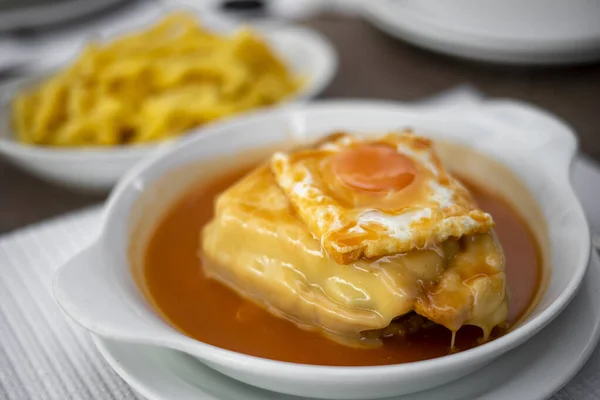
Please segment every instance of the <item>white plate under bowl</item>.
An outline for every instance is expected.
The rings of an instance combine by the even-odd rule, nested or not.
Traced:
[[[29,172],[51,182],[76,189],[88,191],[107,191],[136,163],[148,155],[178,140],[154,144],[104,148],[54,148],[25,145],[18,142],[11,127],[10,103],[15,94],[21,89],[37,84],[48,75],[43,75],[22,79],[0,87],[0,154],[16,165]],[[307,78],[307,83],[295,96],[289,99],[287,103],[311,99],[324,90],[333,77],[337,68],[337,55],[331,44],[321,35],[310,29],[291,26],[279,26],[260,30],[261,34],[296,74]],[[202,127],[193,130],[194,134],[202,134]],[[286,102],[276,106],[285,106]]]
[[[476,373],[449,384],[420,393],[390,398],[396,400],[464,400],[468,399],[491,400],[521,399],[534,400],[544,400],[560,388],[580,369],[596,346],[600,333],[600,278],[600,265],[598,257],[594,255],[578,294],[568,307],[557,319],[534,338]],[[302,398],[267,391],[238,382],[207,367],[191,356],[172,350],[152,346],[136,345],[108,340],[97,336],[92,336],[101,353],[116,372],[137,391],[149,400],[184,400],[199,399],[222,400],[301,400]]]
[[[600,58],[600,2],[593,0],[505,0],[501,1],[495,0],[380,0],[363,2],[365,17],[377,27],[391,35],[419,46],[445,54],[483,61],[511,64],[554,65],[590,62]]]

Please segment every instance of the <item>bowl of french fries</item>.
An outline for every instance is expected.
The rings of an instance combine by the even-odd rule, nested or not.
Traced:
[[[89,42],[74,60],[58,70],[12,82],[0,89],[0,152],[9,160],[41,178],[77,189],[103,191],[111,188],[122,175],[141,159],[188,135],[201,135],[204,126],[261,108],[278,106],[314,97],[325,88],[333,76],[337,65],[336,55],[327,41],[315,32],[299,27],[282,27],[259,31],[249,28],[240,28],[228,33],[214,32],[202,26],[192,14],[174,13],[148,27],[105,41]]]

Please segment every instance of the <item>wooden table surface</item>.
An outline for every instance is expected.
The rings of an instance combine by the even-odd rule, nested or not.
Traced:
[[[533,69],[494,66],[457,60],[418,49],[382,34],[360,19],[354,18],[323,17],[309,20],[306,24],[321,32],[332,41],[339,54],[339,69],[336,77],[322,97],[327,99],[344,97],[390,99],[405,101],[420,99],[460,84],[470,83],[490,97],[505,97],[525,100],[544,108],[562,118],[575,129],[580,138],[581,150],[596,160],[600,162],[600,64],[569,68]],[[73,210],[102,201],[104,196],[80,194],[48,184],[19,170],[0,159],[0,234]]]

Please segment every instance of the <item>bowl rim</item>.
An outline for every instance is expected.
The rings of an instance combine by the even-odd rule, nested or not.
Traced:
[[[565,195],[572,204],[580,220],[586,240],[581,241],[581,263],[577,265],[567,285],[557,298],[536,316],[527,322],[497,339],[471,349],[437,358],[400,364],[368,366],[329,366],[306,364],[274,360],[232,351],[194,339],[175,329],[176,334],[181,337],[182,351],[191,346],[202,350],[208,360],[228,359],[233,361],[280,374],[297,373],[317,376],[324,374],[330,377],[338,376],[342,377],[357,376],[373,378],[400,373],[407,374],[449,368],[467,363],[472,360],[496,356],[521,344],[547,325],[567,306],[578,290],[587,269],[591,254],[591,244],[588,223],[580,204],[575,195],[567,173],[561,179],[565,179]],[[215,123],[200,136],[190,136],[181,141],[169,152],[152,155],[135,166],[114,188],[105,206],[100,237],[89,250],[104,251],[105,240],[111,226],[113,217],[122,206],[124,194],[140,176],[148,171],[159,161],[169,157],[179,148],[186,146],[188,142],[205,140],[217,135],[225,127],[243,126],[257,121],[281,116],[286,117],[289,111],[297,111],[305,113],[327,112],[332,113],[344,109],[370,109],[380,112],[384,110],[392,111],[415,110],[420,107],[408,105],[393,101],[377,100],[350,99],[346,100],[322,100],[292,108],[280,108],[255,111],[234,119]],[[544,111],[520,101],[513,101],[518,105],[550,117],[564,127],[576,146],[576,138],[570,128],[559,119]],[[575,147],[569,151],[568,165],[569,170],[576,152]],[[484,103],[470,106],[474,111]],[[430,111],[440,113],[437,108]],[[157,314],[157,318],[165,320]],[[118,336],[111,339],[119,340]],[[430,112],[422,109],[420,112]]]

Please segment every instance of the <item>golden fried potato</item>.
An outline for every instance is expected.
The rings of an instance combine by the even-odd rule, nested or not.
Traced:
[[[264,42],[249,29],[240,30],[230,37],[217,35],[202,28],[192,16],[179,13],[169,16],[148,30],[128,35],[108,43],[91,43],[71,65],[31,90],[27,90],[17,95],[12,104],[12,122],[19,141],[30,144],[52,146],[110,146],[157,141],[167,139],[208,122],[250,109],[277,103],[296,92],[301,87],[301,80],[290,71]]]

